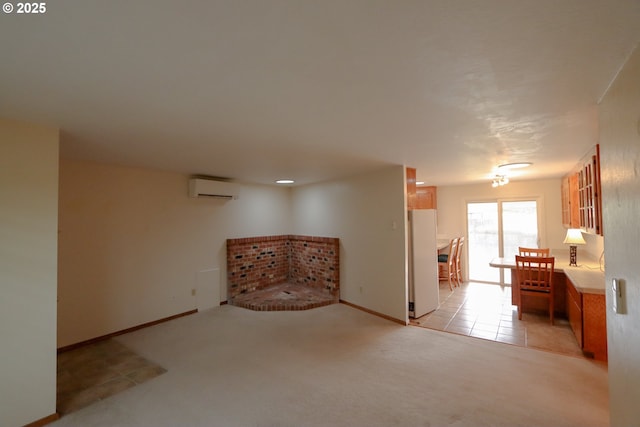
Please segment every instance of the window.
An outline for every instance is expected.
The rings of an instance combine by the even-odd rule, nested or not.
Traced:
[[[469,280],[482,282],[510,284],[510,274],[504,275],[502,269],[490,267],[488,262],[497,257],[513,257],[518,251],[518,246],[533,247],[539,247],[539,202],[533,198],[524,200],[501,200],[481,202],[467,202],[467,217]]]

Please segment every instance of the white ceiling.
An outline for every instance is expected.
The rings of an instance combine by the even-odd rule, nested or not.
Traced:
[[[0,14],[0,113],[2,117],[60,126],[63,156],[232,178],[245,182],[271,183],[278,178],[291,178],[303,184],[361,172],[387,164],[404,164],[418,168],[418,178],[435,185],[487,181],[498,164],[519,161],[534,162],[521,178],[557,177],[568,171],[597,140],[597,103],[640,38],[640,0],[259,0],[191,1],[158,0],[60,1],[49,1],[45,15]]]

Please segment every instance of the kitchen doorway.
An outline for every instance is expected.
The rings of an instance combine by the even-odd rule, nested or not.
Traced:
[[[540,222],[539,201],[535,199],[506,199],[493,201],[473,202],[467,202],[467,237],[469,281],[506,284],[510,285],[510,275],[505,275],[503,270],[489,266],[489,262],[495,257],[512,257],[518,253],[518,246],[539,248],[539,226]]]

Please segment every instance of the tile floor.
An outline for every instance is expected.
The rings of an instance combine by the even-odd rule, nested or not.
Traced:
[[[149,361],[133,352],[123,345],[113,339],[108,339],[60,353],[57,358],[57,413],[64,415],[141,383],[164,373],[165,369]]]
[[[560,318],[555,318],[553,327],[549,322],[548,315],[523,313],[523,320],[518,320],[517,307],[511,305],[511,288],[507,286],[469,282],[450,291],[447,282],[440,282],[440,307],[435,311],[419,318],[410,320],[413,325],[521,346],[581,357],[584,357],[567,320]]]

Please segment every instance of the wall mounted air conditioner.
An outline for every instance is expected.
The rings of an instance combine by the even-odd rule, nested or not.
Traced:
[[[195,198],[198,197],[209,197],[227,199],[238,199],[239,184],[228,182],[208,179],[196,178],[191,178],[189,181],[189,197]]]

